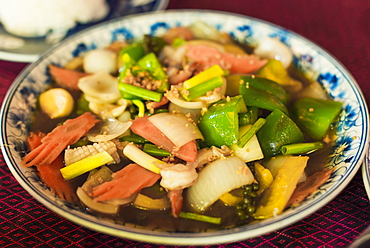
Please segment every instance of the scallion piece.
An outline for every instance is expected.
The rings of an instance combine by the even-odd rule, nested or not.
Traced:
[[[219,217],[213,217],[199,214],[187,212],[180,212],[179,217],[189,219],[205,222],[206,222],[219,225],[221,222],[221,218]]]
[[[143,99],[139,97],[128,93],[126,92],[121,92],[121,96],[123,99],[130,100],[141,100]]]
[[[125,83],[120,83],[119,85],[119,89],[121,92],[121,96],[123,92],[124,93],[128,93],[128,94],[136,96],[146,100],[151,100],[156,102],[160,102],[162,98],[162,93],[157,92],[148,90],[143,88]]]
[[[183,96],[185,100],[190,101],[194,99],[203,95],[207,94],[207,92],[211,91],[218,87],[222,86],[223,82],[223,80],[221,76],[216,76],[218,77],[211,78],[211,79],[196,85],[195,86],[188,89],[180,90],[181,95]]]
[[[201,72],[195,76],[189,79],[184,81],[184,87],[187,89],[191,88],[199,84],[209,80],[215,77],[224,75],[224,72],[221,67],[217,65],[214,65]]]
[[[317,141],[317,142],[304,143],[300,143],[284,145],[281,147],[281,151],[283,155],[303,154],[308,154],[320,149],[324,146],[322,142]]]
[[[159,174],[160,170],[156,165],[160,164],[164,164],[166,163],[146,153],[134,145],[132,144],[127,144],[123,150],[124,155],[135,163],[155,173]]]
[[[149,141],[145,139],[140,136],[133,133],[130,134],[132,135],[125,136],[120,139],[120,140],[125,141],[132,142],[138,144],[143,144],[149,142]]]
[[[163,113],[167,113],[170,111],[168,109],[164,109],[158,108],[159,109],[154,109],[154,113],[152,114],[151,113],[147,115],[149,115],[149,116],[155,114]]]
[[[149,155],[162,157],[166,157],[170,155],[170,152],[167,151],[158,147],[158,146],[151,144],[144,144],[143,151],[149,154]]]
[[[104,151],[102,152],[101,152],[83,159],[76,162],[60,169],[60,171],[64,179],[69,180],[70,180],[87,172],[105,164],[115,161],[112,157],[108,152]]]
[[[139,111],[138,112],[138,117],[144,117],[145,113],[145,107],[144,103],[140,100],[135,100],[137,99],[133,100],[132,99],[132,103],[136,106],[137,106]]]
[[[265,124],[266,120],[263,118],[259,118],[251,127],[238,141],[237,145],[240,147],[244,147],[247,142],[252,138],[252,136],[256,134],[261,127]]]

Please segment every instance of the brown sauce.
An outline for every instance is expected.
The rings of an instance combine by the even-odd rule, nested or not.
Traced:
[[[198,221],[172,217],[170,208],[163,210],[146,210],[138,208],[130,204],[125,206],[121,206],[118,214],[114,216],[106,215],[99,213],[92,213],[125,225],[138,227],[153,230],[161,230],[171,232],[202,232],[207,230],[222,229],[230,228],[236,226],[238,218],[235,211],[235,207],[226,206],[219,200],[208,209],[204,214],[210,216],[218,217],[222,216],[222,221],[221,225],[217,225]],[[53,128],[67,119],[75,117],[75,113],[65,118],[52,120],[45,114],[38,109],[35,113],[34,120],[32,124],[31,131],[41,131],[46,133],[50,132]],[[309,155],[310,157],[306,170],[307,176],[324,169],[330,152],[331,144],[325,144],[325,148],[321,150]],[[297,68],[290,68],[291,76],[300,81],[306,86],[310,84],[310,81],[298,72]],[[85,174],[71,181],[75,189],[82,184],[86,179],[87,175]],[[149,195],[155,195],[155,189],[145,189],[145,194]],[[119,165],[115,165],[112,170],[116,171],[124,167],[125,163]],[[184,198],[183,212],[191,211],[188,207]],[[80,95],[74,95],[76,102]],[[187,190],[184,190],[184,196]]]

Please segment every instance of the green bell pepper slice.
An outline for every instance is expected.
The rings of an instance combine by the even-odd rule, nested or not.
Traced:
[[[153,36],[146,34],[145,36],[144,34],[142,45],[144,50],[146,54],[153,53],[156,55],[158,55],[162,49],[166,44],[166,43],[163,38],[159,37]]]
[[[129,71],[136,63],[134,59],[132,59],[130,55],[128,53],[124,53],[121,58],[122,61],[122,65],[120,69],[119,68],[119,73],[118,78],[119,82],[123,82],[123,79],[130,74]]]
[[[252,75],[250,76],[241,76],[241,80],[242,80],[247,83],[249,83],[249,86],[251,86],[255,88],[266,92],[274,96],[280,100],[285,105],[288,101],[288,95],[284,88],[280,84],[275,81],[271,80],[267,78]]]
[[[342,107],[342,103],[337,101],[329,100],[318,99],[306,97],[298,100],[292,104],[291,113],[292,118],[297,124],[301,129],[304,132],[314,140],[321,140],[325,135],[329,129],[331,124],[335,121],[341,111]]]
[[[161,64],[158,59],[154,53],[150,53],[141,58],[137,63],[137,65],[146,70],[149,71],[152,76],[155,80],[160,80],[162,83],[158,90],[160,92],[165,92],[169,87],[168,79],[166,74],[163,69]]]
[[[248,106],[247,108],[247,112],[239,114],[239,125],[242,126],[246,126],[246,125],[255,123],[258,118],[260,115],[262,111],[259,108],[251,106]]]
[[[89,103],[86,99],[83,93],[79,98],[77,102],[77,106],[76,113],[77,115],[81,115],[85,113],[85,112],[89,112],[91,111],[89,107]]]
[[[210,106],[207,112],[200,118],[198,126],[204,137],[203,145],[208,147],[213,146],[221,147],[223,145],[229,146],[237,142],[239,135],[239,119],[238,114],[241,113],[246,112],[247,110],[243,100],[243,97],[240,95],[227,99],[221,100],[214,104]]]
[[[146,54],[142,42],[135,42],[131,44],[130,44],[123,48],[120,52],[120,55],[121,61],[122,59],[125,64],[124,56],[125,54],[129,55],[130,58],[135,61],[135,63],[140,59]]]
[[[119,82],[122,82],[122,79],[127,76],[128,70],[132,68],[141,58],[145,56],[145,51],[142,42],[135,42],[133,43],[128,45],[121,50],[119,55],[122,62],[122,66],[119,70]]]
[[[289,113],[285,105],[287,101],[287,95],[283,87],[277,83],[268,79],[260,77],[252,76],[240,76],[240,87],[239,89],[240,93],[243,97],[244,101],[247,106],[251,106],[272,111],[276,109],[280,109],[283,113]]]
[[[279,154],[282,146],[287,144],[298,143],[302,142],[304,138],[303,134],[299,128],[285,113],[278,109],[277,108],[266,117],[266,123],[261,127],[257,133],[257,137],[260,143],[263,153],[266,158],[272,157]]]

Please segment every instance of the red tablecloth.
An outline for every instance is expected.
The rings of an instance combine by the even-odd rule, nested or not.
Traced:
[[[370,1],[366,0],[233,0],[226,1],[217,0],[171,0],[168,9],[182,9],[187,8],[220,10],[242,14],[265,20],[284,27],[304,36],[318,44],[339,59],[355,77],[363,91],[367,101],[370,101]],[[166,247],[127,240],[95,232],[70,222],[48,210],[31,197],[17,182],[8,169],[1,154],[0,159],[0,247]],[[347,247],[370,223],[370,206],[360,171],[342,193],[326,206],[315,213],[299,222],[284,229],[251,239],[224,245],[214,245],[209,247]],[[0,60],[0,101],[2,102],[7,91],[12,82],[18,74],[27,64],[3,61]]]

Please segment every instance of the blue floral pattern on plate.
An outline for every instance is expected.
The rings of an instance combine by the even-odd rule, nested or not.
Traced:
[[[3,104],[1,120],[2,130],[1,138],[3,154],[12,173],[23,187],[34,197],[51,210],[74,222],[98,231],[126,238],[148,242],[182,245],[214,244],[250,238],[279,229],[300,220],[322,207],[340,193],[353,177],[360,166],[368,143],[368,111],[362,94],[355,81],[349,73],[338,61],[315,44],[296,34],[273,24],[245,16],[220,12],[200,11],[167,11],[162,13],[141,14],[111,21],[83,31],[76,35],[70,37],[63,42],[44,53],[40,59],[27,68],[13,84]],[[235,229],[227,230],[213,231],[206,233],[169,233],[126,226],[99,218],[65,202],[55,197],[40,181],[32,168],[24,168],[20,166],[20,160],[27,150],[25,140],[37,97],[51,82],[47,69],[48,64],[63,65],[74,57],[84,53],[88,50],[106,46],[116,40],[130,40],[141,37],[145,34],[160,35],[171,27],[182,25],[186,26],[198,20],[206,22],[223,32],[229,33],[236,41],[254,44],[262,37],[277,37],[292,49],[296,66],[308,77],[319,82],[335,100],[343,102],[343,107],[337,127],[335,144],[328,164],[328,168],[334,168],[331,178],[317,191],[296,208],[289,209],[279,216]]]

